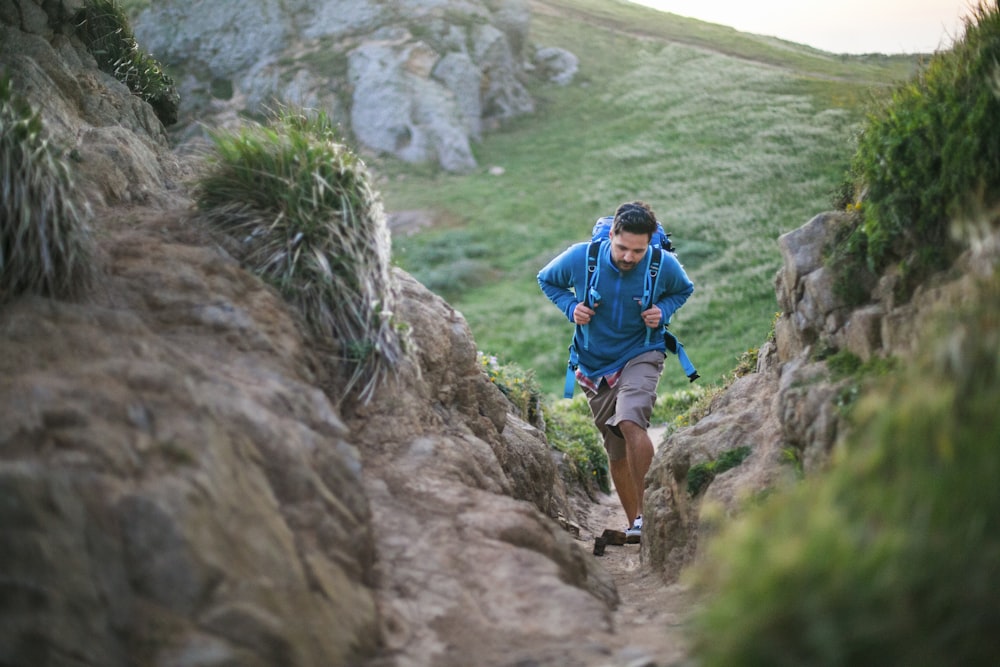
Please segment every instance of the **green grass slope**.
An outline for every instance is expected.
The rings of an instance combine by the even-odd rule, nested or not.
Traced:
[[[622,200],[648,200],[672,236],[697,290],[672,324],[708,384],[721,382],[743,352],[765,341],[777,309],[772,280],[780,264],[776,238],[832,206],[836,190],[844,180],[867,101],[914,73],[917,57],[839,56],[771,38],[751,35],[613,0],[534,0],[532,34],[537,44],[567,48],[580,58],[579,74],[569,87],[532,84],[539,111],[490,134],[475,148],[480,169],[461,176],[380,159],[374,165],[388,210],[426,209],[433,212],[437,225],[412,235],[393,238],[395,261],[465,314],[481,350],[534,372],[546,395],[560,394],[571,326],[540,292],[534,278],[543,264],[570,244],[587,238],[595,218],[611,213]],[[659,389],[668,392],[688,385],[680,367],[669,360]],[[492,175],[490,167],[503,167],[503,175]]]

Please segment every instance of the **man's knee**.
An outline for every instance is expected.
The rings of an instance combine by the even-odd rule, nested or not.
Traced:
[[[647,429],[643,426],[631,420],[624,420],[619,422],[618,426],[624,437],[628,439],[630,435],[645,432]]]

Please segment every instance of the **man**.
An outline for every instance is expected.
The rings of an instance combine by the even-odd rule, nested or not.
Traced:
[[[645,476],[652,462],[654,448],[647,432],[665,356],[664,327],[693,292],[694,287],[674,255],[649,246],[657,225],[656,216],[647,203],[637,201],[619,205],[607,239],[602,240],[591,272],[588,259],[589,242],[573,245],[538,272],[538,282],[543,292],[576,326],[573,343],[578,356],[576,379],[583,389],[608,454],[611,476],[628,522],[627,539],[631,544],[640,541]],[[655,252],[660,254],[659,271],[649,271]],[[588,291],[588,274],[592,273],[591,286]]]

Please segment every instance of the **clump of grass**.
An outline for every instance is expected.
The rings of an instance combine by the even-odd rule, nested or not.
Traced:
[[[852,282],[865,272],[879,274],[893,263],[901,268],[900,296],[907,296],[924,277],[947,266],[956,256],[960,247],[950,234],[950,221],[979,206],[988,209],[1000,202],[1000,139],[995,126],[1000,113],[1000,98],[996,95],[997,64],[1000,60],[1000,9],[995,2],[981,2],[966,22],[966,33],[951,50],[934,54],[914,79],[896,88],[889,99],[878,104],[868,116],[851,168],[856,190],[848,204],[857,215],[855,224],[842,239],[847,246],[836,261],[854,260],[843,272]],[[865,290],[849,293],[856,303],[865,297]]]
[[[1000,622],[993,593],[1000,585],[1000,499],[994,484],[1000,473],[1000,422],[995,415],[1000,396],[1000,278],[994,273],[980,298],[970,298],[962,312],[949,312],[936,340],[930,340],[920,361],[883,379],[883,387],[857,405],[855,426],[829,473],[771,496],[718,537],[692,577],[710,593],[694,624],[693,659],[706,667],[721,665],[967,665],[1000,663]]]
[[[605,493],[610,493],[610,481],[607,456],[599,433],[593,423],[589,407],[583,394],[579,394],[573,399],[550,403],[543,398],[540,387],[532,371],[526,371],[516,364],[500,362],[497,357],[479,352],[478,357],[480,366],[491,382],[499,388],[522,418],[544,431],[550,446],[566,455],[572,477],[566,481],[580,483],[589,493],[593,485]]]
[[[27,101],[14,92],[9,77],[0,75],[0,303],[25,292],[67,298],[79,295],[91,283],[93,276],[92,243],[87,226],[86,206],[78,206],[74,200],[76,194],[70,170],[56,149],[46,137],[40,115],[33,111]]]
[[[267,124],[248,123],[236,130],[211,133],[214,149],[195,187],[195,199],[203,218],[233,241],[235,253],[245,266],[271,284],[296,307],[317,339],[339,345],[341,357],[352,369],[343,393],[354,392],[366,403],[401,360],[407,349],[407,328],[394,320],[394,300],[389,260],[390,240],[382,205],[364,163],[338,139],[330,119],[323,113],[299,113],[284,109],[272,114]]]
[[[610,493],[610,480],[607,456],[599,433],[594,425],[589,407],[583,394],[579,394],[571,400],[560,400],[550,405],[546,405],[545,417],[546,435],[551,446],[565,454],[576,475],[576,479],[587,488],[594,483],[603,493]]]
[[[516,364],[510,363],[503,364],[493,355],[486,355],[479,351],[478,356],[480,365],[492,383],[498,387],[516,409],[522,419],[538,427],[544,428],[542,412],[542,398],[540,388],[532,371],[526,371]]]
[[[689,470],[687,476],[687,488],[689,495],[696,496],[708,486],[717,475],[736,467],[743,463],[752,451],[751,447],[743,446],[725,452],[715,459],[692,466]]]
[[[128,87],[132,93],[149,103],[163,125],[168,126],[176,123],[180,97],[172,78],[165,73],[161,64],[151,56],[140,49],[134,36],[128,16],[117,0],[88,0],[76,15],[77,33],[96,60],[101,70],[113,76]]]

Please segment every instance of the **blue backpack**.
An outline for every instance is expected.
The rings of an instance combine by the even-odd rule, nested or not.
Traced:
[[[592,231],[587,260],[587,281],[584,302],[588,307],[592,307],[592,302],[599,298],[595,289],[599,250],[601,242],[609,237],[614,217],[604,216],[596,221]],[[656,250],[663,251],[653,253],[650,259],[647,282],[650,301],[662,258],[662,252],[667,252],[676,253],[668,234],[657,220],[656,230],[651,237],[650,245]],[[670,332],[664,323],[663,332],[666,348],[669,352],[678,356],[678,360],[690,382],[697,380],[700,376],[685,352],[683,344]],[[564,398],[572,398],[576,382],[575,373],[578,367],[578,354],[574,342],[569,345],[569,353],[564,390]],[[644,303],[644,307],[649,307],[650,303]],[[586,341],[586,329],[584,335]]]

